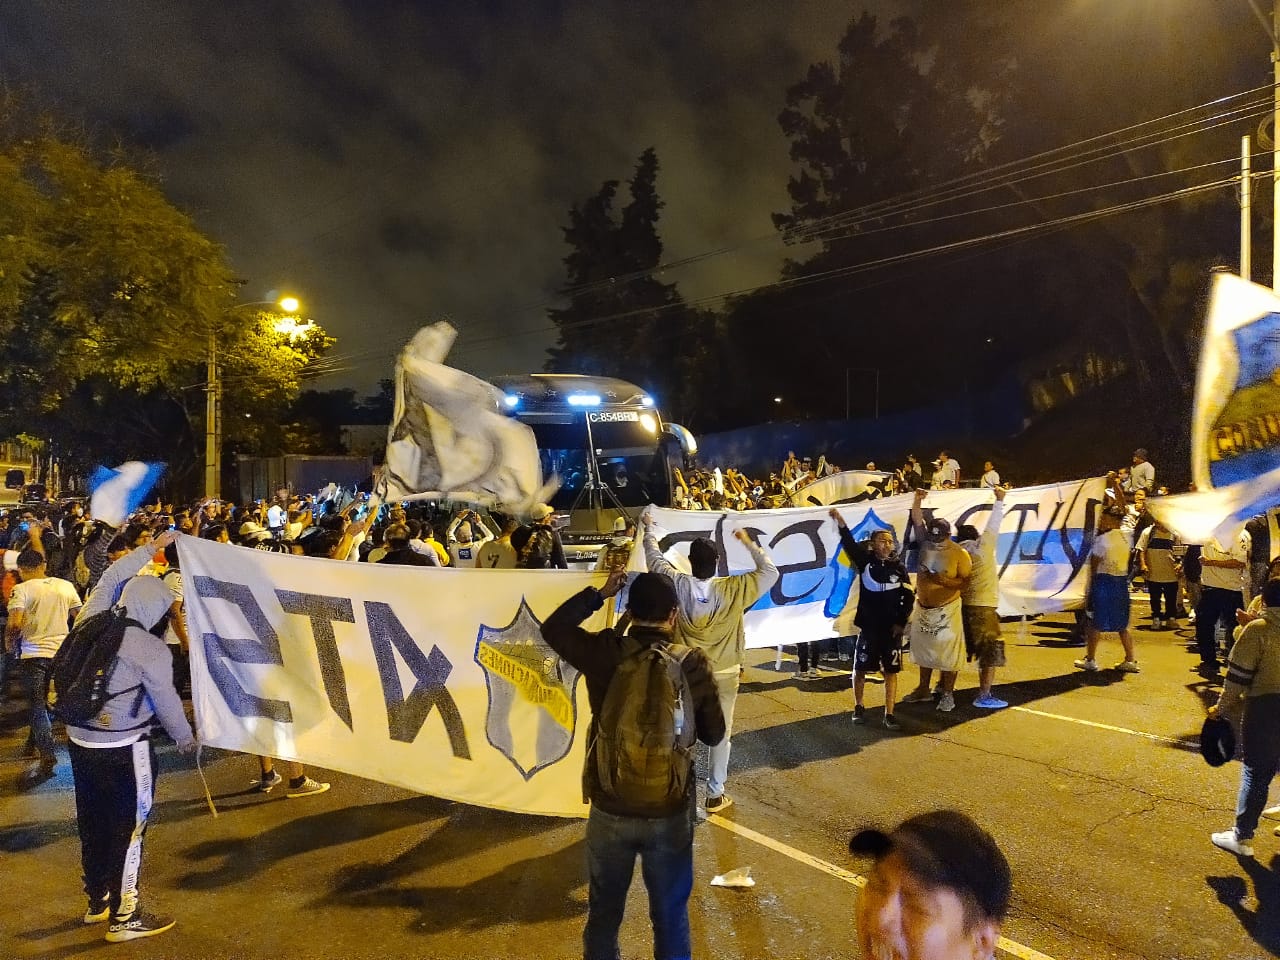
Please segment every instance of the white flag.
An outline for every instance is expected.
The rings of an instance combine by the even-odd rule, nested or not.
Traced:
[[[1214,278],[1200,358],[1191,431],[1193,476],[1197,492],[1149,500],[1149,508],[1154,516],[1190,543],[1201,543],[1216,533],[1221,537],[1252,516],[1280,503],[1280,299],[1273,291],[1230,274],[1217,274]]]
[[[498,412],[502,393],[490,384],[443,363],[457,333],[451,325],[443,322],[421,329],[400,354],[396,368],[396,407],[388,439],[381,497],[387,501],[442,496],[501,506],[520,514],[548,498],[556,486],[543,484],[535,437],[530,427]]]

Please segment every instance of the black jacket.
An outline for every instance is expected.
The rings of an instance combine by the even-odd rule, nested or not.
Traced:
[[[596,588],[588,587],[563,603],[541,626],[543,638],[554,651],[583,674],[586,680],[588,700],[593,714],[588,743],[594,745],[596,723],[615,670],[623,658],[644,646],[670,643],[670,635],[653,627],[635,626],[624,636],[611,627],[594,633],[581,629],[580,623],[603,606],[603,600]],[[720,743],[725,735],[725,721],[708,661],[701,651],[693,648],[682,663],[693,699],[698,740],[711,746]],[[595,773],[594,758],[589,749],[586,762],[587,789],[591,802],[605,812],[618,816],[642,816],[638,812],[601,793]],[[668,812],[673,814],[679,811],[678,807]]]
[[[840,526],[839,533],[841,544],[862,584],[854,622],[859,628],[876,632],[888,632],[893,626],[905,626],[912,609],[914,598],[907,569],[899,557],[892,556],[883,561],[876,558],[869,541],[856,542],[846,527]],[[870,589],[865,582],[869,577],[880,589]]]

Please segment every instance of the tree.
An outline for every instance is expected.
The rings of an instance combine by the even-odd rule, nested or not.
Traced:
[[[562,291],[569,305],[548,311],[558,331],[557,344],[549,350],[548,370],[614,376],[641,383],[665,396],[673,396],[681,377],[666,357],[679,356],[677,342],[690,318],[675,285],[662,282],[654,275],[661,261],[662,245],[657,229],[663,204],[655,188],[659,166],[655,149],[649,147],[640,156],[628,186],[630,199],[619,215],[613,208],[620,182],[609,180],[586,202],[571,208],[564,238],[573,250],[564,258],[568,279]]]
[[[0,377],[0,435],[34,434],[51,438],[57,450],[82,449],[90,458],[187,458],[170,471],[180,477],[193,472],[196,435],[202,432],[204,368],[211,339],[218,344],[225,376],[224,419],[228,439],[234,441],[255,409],[276,414],[298,394],[300,369],[333,343],[317,326],[293,341],[273,329],[278,317],[258,310],[251,317],[233,305],[238,291],[223,249],[166,199],[157,184],[119,151],[103,151],[59,131],[50,119],[33,116],[11,91],[0,90]],[[95,422],[93,404],[110,404],[109,413],[144,410],[163,433],[148,440],[130,430],[110,429],[96,437],[83,435],[83,424]],[[120,451],[118,442],[128,437],[137,445]]]

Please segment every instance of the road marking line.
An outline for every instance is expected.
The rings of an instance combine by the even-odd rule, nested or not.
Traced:
[[[1198,748],[1199,744],[1197,740],[1190,739],[1172,738],[1131,729],[1038,710],[1021,706],[1011,706],[1011,710],[1017,711],[1048,718],[1061,720],[1098,729],[1122,733],[1164,743],[1193,748]]]
[[[770,849],[804,865],[809,866],[861,889],[868,882],[864,877],[806,853],[777,840],[716,814],[708,814],[707,822]],[[1052,960],[1054,958],[1001,936],[996,944],[998,949],[1020,960]]]

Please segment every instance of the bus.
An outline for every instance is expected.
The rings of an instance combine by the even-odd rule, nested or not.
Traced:
[[[561,535],[569,562],[594,561],[600,545],[610,539],[614,520],[620,515],[634,520],[645,505],[671,506],[673,469],[697,453],[695,438],[681,425],[663,421],[653,396],[635,384],[615,378],[570,374],[529,374],[493,378],[492,382],[502,393],[502,412],[530,426],[536,438],[544,476],[558,475],[561,485],[549,504],[569,520]]]

